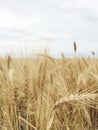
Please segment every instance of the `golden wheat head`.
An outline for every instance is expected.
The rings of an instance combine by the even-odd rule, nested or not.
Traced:
[[[77,46],[75,40],[74,42],[74,52],[78,51],[77,50]]]
[[[92,51],[92,55],[95,55],[95,53],[96,52]]]

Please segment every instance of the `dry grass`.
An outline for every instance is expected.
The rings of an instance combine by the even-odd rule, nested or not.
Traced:
[[[63,53],[61,59],[56,59],[51,57],[46,54],[40,54],[35,57],[31,59],[29,58],[13,59],[9,55],[7,59],[0,58],[0,130],[97,130],[98,128],[98,59],[87,59],[83,58],[79,59],[66,59]],[[76,53],[76,43],[74,43],[74,50]]]

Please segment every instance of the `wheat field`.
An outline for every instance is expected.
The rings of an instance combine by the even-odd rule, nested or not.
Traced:
[[[31,58],[12,58],[9,56],[6,58],[0,58],[0,130],[98,130],[98,59],[76,58],[70,59],[72,58],[66,58],[62,53],[61,58],[57,59],[52,57],[47,54],[39,54]]]

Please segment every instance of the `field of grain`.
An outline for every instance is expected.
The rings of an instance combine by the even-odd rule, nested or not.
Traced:
[[[31,58],[12,58],[9,56],[6,58],[0,58],[0,130],[98,130],[98,59],[75,58],[71,59],[66,58],[62,53],[61,58],[57,59],[50,56],[46,54],[39,54]]]

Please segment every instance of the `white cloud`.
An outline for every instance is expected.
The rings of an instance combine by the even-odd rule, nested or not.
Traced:
[[[58,53],[66,51],[67,54],[72,53],[73,45],[73,41],[76,40],[78,44],[78,50],[81,51],[85,52],[90,51],[93,45],[93,50],[97,48],[98,37],[98,10],[97,6],[98,4],[98,0],[36,0],[38,1],[32,0],[8,0],[1,0],[0,3],[0,47],[2,47],[7,53],[7,48],[13,48],[17,45],[12,45],[15,44],[19,45],[21,41],[22,43],[22,48],[23,46],[23,41],[25,44],[29,44],[30,48],[34,46],[35,45],[37,49],[39,45],[43,43],[48,45],[53,53],[57,54]],[[5,46],[2,45],[5,44]],[[85,49],[84,47],[85,44]],[[18,48],[16,51],[17,52]]]

